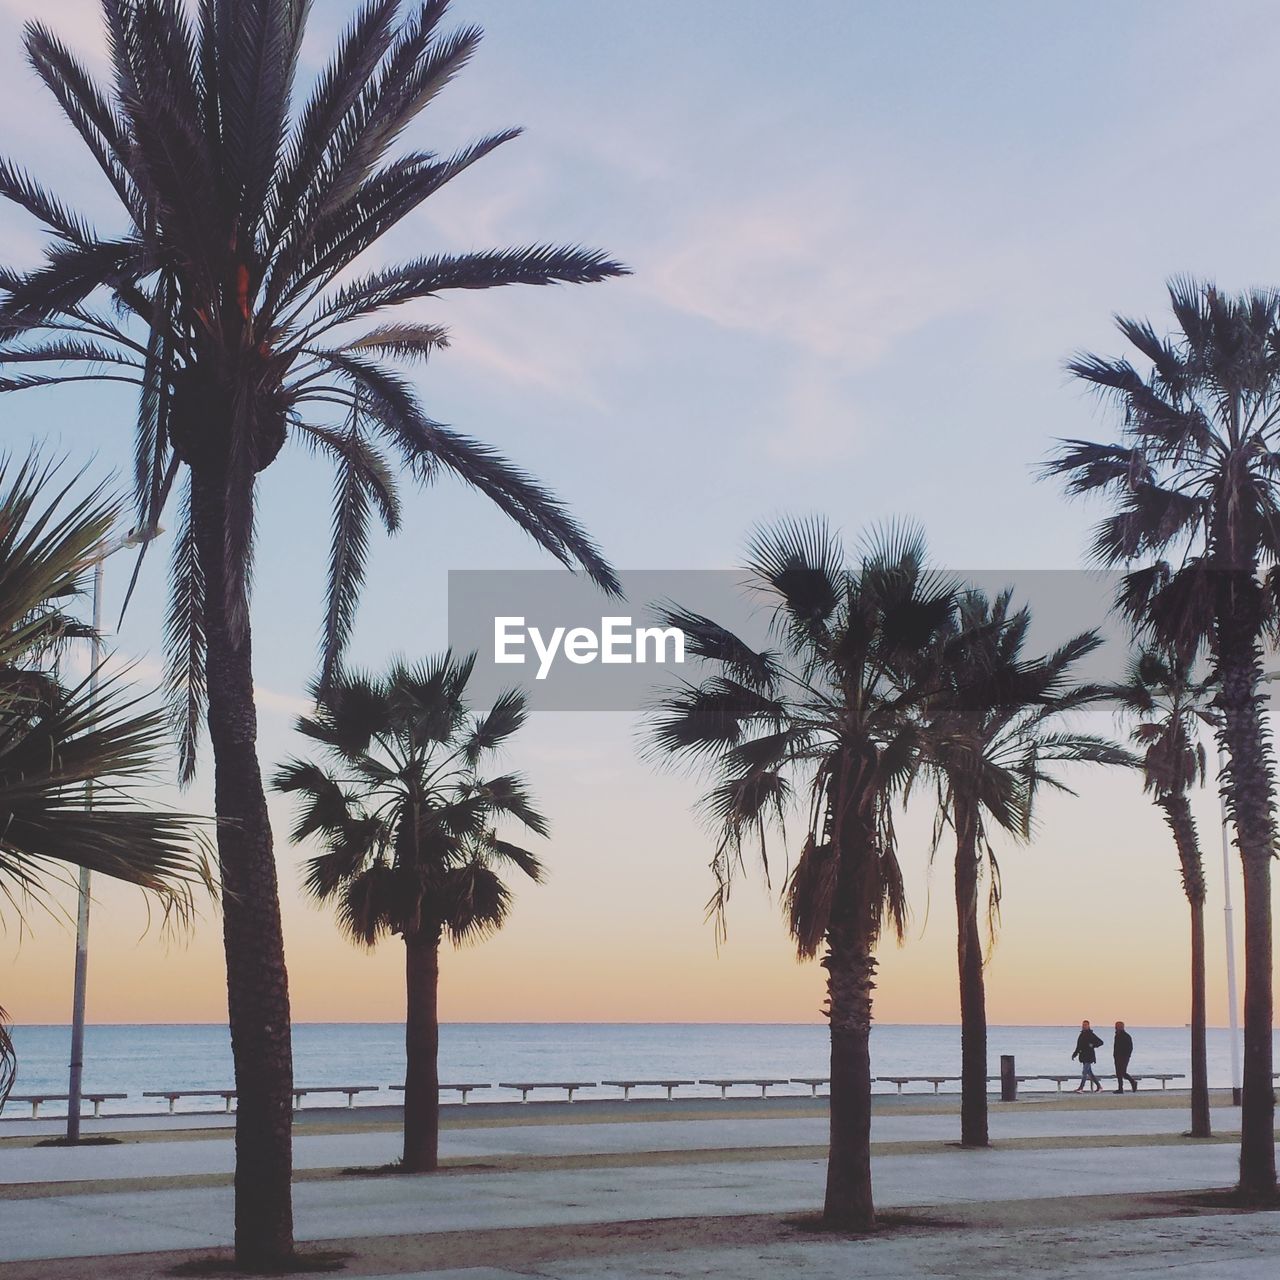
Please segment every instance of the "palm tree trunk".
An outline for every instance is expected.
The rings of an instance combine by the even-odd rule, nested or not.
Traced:
[[[822,962],[827,969],[831,1044],[830,1075],[830,1143],[823,1220],[828,1227],[862,1232],[873,1230],[876,1225],[870,1163],[871,1091],[870,1034],[876,962],[871,952],[870,931],[856,923],[832,924],[829,952]]]
[[[262,1267],[285,1261],[294,1255],[291,1192],[292,1063],[290,1011],[273,844],[256,747],[257,728],[248,627],[236,630],[229,624],[225,569],[226,484],[219,475],[192,471],[192,521],[205,589],[206,669],[209,729],[215,768],[215,800],[230,1030],[237,1095],[235,1190],[235,1252],[239,1266]]]
[[[1184,792],[1173,792],[1161,796],[1157,802],[1163,810],[1173,835],[1179,856],[1184,889],[1190,905],[1191,931],[1191,1137],[1212,1136],[1207,1076],[1205,939],[1204,934],[1205,885],[1202,856],[1195,825],[1188,798]]]
[[[978,859],[976,811],[966,798],[956,794],[953,812],[957,834],[955,885],[958,931],[958,960],[961,1024],[961,1146],[984,1147],[989,1145],[987,1084],[987,1027],[982,949],[978,913]]]
[[[1191,961],[1192,965],[1191,1012],[1191,1137],[1206,1138],[1211,1136],[1211,1119],[1207,1076],[1205,943],[1204,926],[1204,904],[1202,900],[1191,902]]]
[[[1247,1203],[1274,1206],[1277,1196],[1274,1121],[1272,955],[1273,951],[1271,909],[1271,865],[1269,857],[1245,857],[1243,874],[1245,942],[1244,1049],[1241,1123],[1240,1194]]]
[[[1223,714],[1222,740],[1229,757],[1225,787],[1243,867],[1245,954],[1244,1042],[1239,1195],[1248,1204],[1274,1204],[1277,1194],[1275,1157],[1272,1029],[1273,1015],[1272,971],[1271,870],[1275,836],[1271,796],[1271,767],[1259,696],[1260,662],[1254,637],[1258,632],[1239,617],[1241,605],[1219,620],[1217,657],[1222,685],[1217,700]]]
[[[437,1170],[438,1164],[439,1096],[438,1069],[438,989],[440,932],[419,931],[406,935],[406,1060],[403,1165],[407,1172],[427,1172]]]

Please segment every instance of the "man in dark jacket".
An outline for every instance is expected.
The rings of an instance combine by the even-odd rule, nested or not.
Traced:
[[[1096,1049],[1102,1046],[1104,1042],[1091,1029],[1089,1021],[1085,1020],[1082,1025],[1072,1057],[1081,1063],[1081,1083],[1075,1092],[1082,1092],[1086,1083],[1091,1084],[1093,1091],[1101,1091],[1102,1087],[1093,1070],[1093,1065],[1096,1061]]]
[[[1136,1092],[1138,1082],[1127,1072],[1133,1052],[1133,1039],[1127,1032],[1123,1021],[1116,1021],[1113,1045],[1113,1054],[1118,1093],[1124,1093],[1124,1081],[1128,1080],[1132,1091]]]

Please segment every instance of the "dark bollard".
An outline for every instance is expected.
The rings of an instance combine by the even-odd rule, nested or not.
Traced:
[[[1018,1085],[1015,1064],[1015,1059],[1013,1055],[1000,1055],[1001,1102],[1016,1102]]]

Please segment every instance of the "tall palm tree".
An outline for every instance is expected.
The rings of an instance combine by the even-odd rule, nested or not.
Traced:
[[[1180,279],[1168,287],[1176,330],[1162,338],[1148,322],[1122,319],[1117,324],[1143,363],[1085,354],[1071,361],[1068,370],[1118,405],[1123,418],[1118,443],[1064,441],[1046,471],[1065,477],[1069,493],[1103,492],[1114,508],[1099,525],[1092,552],[1096,561],[1127,568],[1119,603],[1145,637],[1176,651],[1185,662],[1206,651],[1212,662],[1219,741],[1228,758],[1224,789],[1243,868],[1245,932],[1245,1032],[1239,1194],[1245,1203],[1274,1203],[1277,1194],[1274,1132],[1271,865],[1276,850],[1272,754],[1260,690],[1263,644],[1274,635],[1280,558],[1280,491],[1277,462],[1280,441],[1280,295],[1265,290],[1229,297],[1210,285]]]
[[[979,900],[982,881],[987,878],[987,922],[993,940],[1000,909],[1000,868],[990,841],[993,825],[1025,840],[1031,837],[1035,797],[1044,785],[1067,791],[1048,766],[1063,762],[1130,763],[1128,755],[1106,739],[1065,729],[1064,718],[1103,696],[1096,686],[1076,681],[1075,668],[1102,643],[1096,631],[1081,632],[1047,655],[1032,658],[1023,653],[1032,617],[1028,608],[1013,610],[1011,589],[991,599],[977,589],[961,595],[953,632],[942,640],[949,656],[938,660],[939,691],[929,708],[928,746],[922,762],[938,779],[940,822],[935,835],[935,851],[945,826],[955,834],[954,882],[958,932],[958,963],[961,1021],[961,1143],[965,1146],[989,1146],[987,1082],[987,1020]]]
[[[1140,752],[1144,786],[1162,812],[1174,838],[1191,919],[1191,1137],[1212,1136],[1207,1076],[1204,908],[1206,888],[1201,848],[1187,792],[1203,783],[1206,772],[1206,754],[1198,732],[1200,724],[1216,727],[1217,721],[1207,704],[1212,690],[1208,682],[1194,679],[1189,664],[1177,652],[1141,646],[1132,656],[1125,680],[1108,691],[1133,722],[1132,739]]]
[[[340,926],[354,942],[371,948],[386,935],[399,935],[406,948],[406,1059],[403,1165],[410,1172],[434,1171],[438,1162],[438,984],[440,947],[446,936],[456,944],[484,937],[503,925],[513,900],[500,872],[513,869],[538,883],[544,869],[533,853],[499,836],[495,823],[514,819],[539,836],[547,835],[546,822],[533,805],[519,774],[482,775],[481,769],[521,726],[527,713],[523,694],[502,694],[483,716],[472,713],[465,696],[475,657],[458,660],[449,654],[412,668],[398,662],[383,679],[344,674],[316,692],[315,714],[299,719],[298,730],[321,745],[325,763],[294,760],[281,767],[272,783],[278,790],[297,794],[302,802],[293,840],[318,837],[324,851],[309,861],[305,886],[318,900],[335,905]]]
[[[96,690],[87,678],[68,684],[55,671],[56,656],[69,639],[93,635],[68,609],[83,592],[96,554],[100,553],[121,511],[100,487],[75,496],[76,481],[63,482],[53,468],[32,457],[18,465],[0,457],[0,904],[21,916],[27,903],[44,901],[48,882],[73,865],[137,885],[159,897],[167,913],[187,914],[194,906],[193,886],[209,879],[195,824],[185,815],[145,805],[138,791],[164,768],[171,746],[163,709],[149,705],[119,674],[102,676]],[[0,1105],[14,1081],[13,1046],[0,1011]],[[95,787],[92,807],[86,805],[86,784]]]
[[[870,1167],[870,1037],[877,944],[885,927],[900,937],[907,913],[893,824],[893,805],[917,764],[922,735],[921,711],[935,688],[916,679],[919,666],[949,627],[954,608],[954,588],[926,569],[923,539],[915,529],[899,529],[877,539],[853,562],[823,521],[786,522],[755,535],[747,554],[748,583],[773,605],[778,650],[757,650],[710,619],[678,609],[666,611],[666,624],[685,630],[687,652],[709,665],[713,675],[664,696],[651,715],[650,746],[655,755],[706,765],[714,780],[702,803],[719,832],[712,868],[718,885],[710,907],[722,919],[733,877],[749,842],[765,856],[767,831],[780,827],[798,792],[803,798],[807,834],[784,891],[790,930],[802,959],[824,953],[831,1041],[831,1139],[823,1217],[833,1227],[868,1231],[875,1223]]]
[[[493,133],[451,155],[395,146],[410,125],[470,60],[482,36],[477,27],[442,30],[448,0],[415,3],[402,15],[399,0],[364,0],[299,110],[290,108],[310,0],[200,0],[194,11],[179,0],[102,0],[113,82],[103,90],[53,32],[38,22],[26,27],[26,54],[118,199],[121,224],[104,234],[17,166],[0,161],[0,193],[31,212],[53,237],[43,265],[27,273],[0,269],[0,363],[13,369],[0,391],[85,381],[137,386],[136,524],[152,528],[173,501],[176,536],[166,642],[184,779],[193,773],[202,714],[213,748],[232,1044],[237,1086],[236,1255],[241,1264],[270,1264],[292,1255],[290,1020],[273,848],[256,748],[249,612],[257,477],[290,441],[331,460],[335,468],[333,535],[320,667],[325,680],[337,674],[364,575],[372,518],[393,532],[401,519],[396,467],[424,485],[446,470],[476,488],[552,554],[615,591],[615,577],[586,534],[551,493],[488,446],[428,418],[411,383],[391,364],[424,360],[447,344],[447,330],[418,311],[397,321],[386,313],[454,290],[604,280],[625,270],[598,251],[548,245],[425,256],[394,266],[369,265],[363,255],[441,188],[519,132]]]

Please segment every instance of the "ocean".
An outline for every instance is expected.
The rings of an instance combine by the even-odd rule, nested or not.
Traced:
[[[596,1080],[624,1078],[787,1077],[824,1076],[828,1067],[828,1040],[825,1024],[536,1024],[450,1023],[441,1027],[441,1081]],[[163,1111],[164,1100],[141,1098],[143,1090],[221,1088],[233,1085],[228,1029],[218,1024],[182,1025],[93,1025],[87,1028],[84,1089],[128,1093],[126,1101],[105,1104],[104,1113]],[[403,1026],[399,1024],[308,1024],[294,1026],[295,1081],[299,1086],[355,1084],[386,1086],[404,1080]],[[872,1034],[873,1073],[885,1075],[959,1074],[959,1028],[952,1026],[878,1024]],[[998,1072],[1000,1054],[1013,1053],[1019,1074],[1068,1074],[1078,1027],[993,1026],[989,1032],[990,1072]],[[66,1091],[70,1036],[67,1026],[17,1026],[13,1033],[19,1057],[18,1094]],[[1129,1026],[1136,1043],[1133,1073],[1189,1072],[1188,1030]],[[1218,1088],[1231,1084],[1229,1031],[1212,1028],[1208,1034],[1210,1084]],[[495,1088],[471,1095],[472,1102],[510,1100],[519,1094]],[[358,1097],[357,1105],[387,1104],[394,1096],[384,1092]],[[182,1110],[220,1109],[221,1102],[184,1100]],[[617,1089],[585,1089],[579,1097],[619,1097]],[[1106,1070],[1111,1029],[1099,1029],[1108,1046],[1100,1051],[1100,1068]],[[681,1089],[682,1095],[715,1095],[717,1089]],[[27,1114],[26,1106],[10,1104],[8,1116]]]

